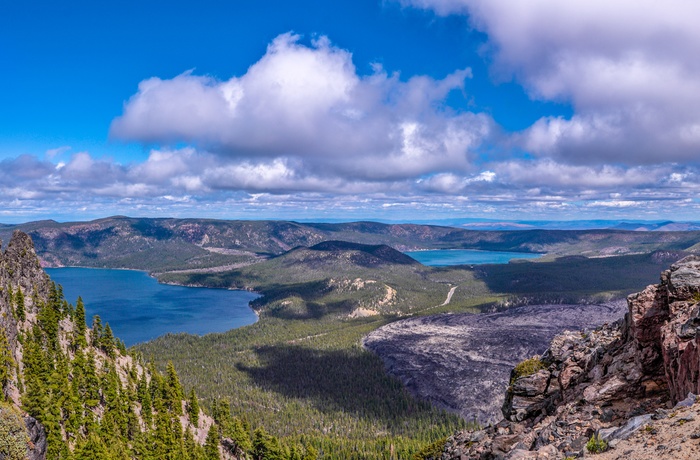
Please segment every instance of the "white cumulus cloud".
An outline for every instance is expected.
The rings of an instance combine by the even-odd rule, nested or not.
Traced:
[[[494,71],[507,78],[512,75],[523,84],[533,98],[571,103],[576,111],[572,118],[544,117],[521,137],[522,144],[533,153],[579,163],[615,162],[629,164],[648,164],[669,161],[697,161],[700,150],[700,62],[700,28],[696,25],[700,12],[700,3],[692,0],[671,0],[663,2],[652,0],[591,0],[583,1],[537,0],[520,1],[500,0],[403,0],[404,4],[433,9],[438,14],[467,14],[473,26],[487,34],[487,47],[494,59]]]
[[[458,70],[441,80],[417,75],[403,82],[398,74],[389,75],[377,64],[372,74],[364,76],[358,74],[349,52],[332,45],[326,37],[317,38],[308,46],[301,44],[299,36],[289,33],[279,36],[269,45],[266,54],[243,74],[224,81],[187,72],[171,79],[151,78],[141,82],[137,93],[125,104],[123,114],[112,122],[111,133],[114,138],[164,145],[184,142],[227,158],[239,160],[239,165],[269,164],[279,165],[288,160],[300,169],[297,174],[337,175],[360,180],[385,180],[403,178],[450,169],[466,170],[470,168],[473,151],[491,133],[492,121],[487,115],[452,111],[444,107],[443,101],[452,90],[463,90],[465,79],[471,76],[470,69]]]

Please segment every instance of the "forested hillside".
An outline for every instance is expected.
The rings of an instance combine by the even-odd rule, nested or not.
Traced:
[[[185,391],[172,364],[161,374],[139,356],[129,354],[120,340],[114,337],[108,324],[102,324],[99,317],[94,317],[90,328],[86,326],[85,309],[80,298],[74,307],[64,299],[60,286],[55,285],[42,270],[29,237],[17,231],[0,257],[0,379],[3,401],[0,405],[0,457],[10,460],[27,458],[56,460],[165,459],[206,460],[224,458],[318,458],[314,447],[300,444],[281,444],[277,439],[231,415],[227,401],[211,400],[212,418],[201,411],[195,391]]]

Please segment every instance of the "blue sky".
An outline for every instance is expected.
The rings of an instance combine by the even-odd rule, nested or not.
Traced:
[[[513,219],[700,219],[698,196],[700,143],[700,34],[692,19],[700,16],[700,6],[687,0],[619,2],[535,0],[514,4],[505,0],[146,2],[29,1],[0,4],[0,223],[41,219],[82,220],[116,214],[234,218],[425,220],[466,218]]]

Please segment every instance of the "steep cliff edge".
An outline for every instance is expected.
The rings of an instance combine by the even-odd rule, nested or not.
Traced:
[[[11,406],[21,407],[21,393],[19,389],[23,367],[23,359],[22,346],[18,339],[21,332],[29,329],[30,325],[36,322],[37,310],[36,301],[40,298],[48,298],[50,287],[50,279],[43,270],[35,254],[32,241],[25,233],[16,231],[4,251],[0,251],[0,331],[4,336],[3,345],[0,351],[0,365],[3,369],[1,383],[4,398]],[[3,445],[9,450],[13,440],[19,445],[26,441],[27,459],[45,459],[47,447],[46,429],[36,419],[25,413],[22,417],[25,425],[25,435],[16,430],[10,438],[5,431]],[[1,411],[5,414],[13,413],[11,407],[3,407]],[[21,311],[16,307],[22,302]],[[8,455],[9,451],[1,453]]]
[[[79,298],[75,307],[64,299],[61,287],[52,282],[41,266],[30,236],[15,230],[8,245],[0,254],[0,432],[0,458],[9,460],[22,459],[39,460],[43,459],[96,458],[108,460],[116,458],[201,458],[206,437],[210,450],[216,450],[224,459],[240,458],[241,442],[231,440],[230,415],[222,415],[215,421],[200,410],[193,391],[187,399],[174,368],[170,365],[165,376],[145,363],[141,357],[129,355],[122,342],[113,337],[111,329],[95,316],[90,329],[86,324],[84,306]]]
[[[633,438],[648,447],[650,441],[640,436],[640,430],[652,436],[663,427],[665,433],[681,428],[695,417],[690,416],[682,422],[664,423],[665,419],[677,417],[679,411],[700,411],[700,404],[695,405],[695,395],[700,392],[700,256],[690,256],[674,264],[661,274],[661,282],[628,297],[628,312],[622,320],[589,333],[565,332],[555,337],[544,354],[514,368],[503,406],[504,420],[481,431],[458,433],[447,441],[441,459],[557,459],[590,455],[592,450],[619,449],[616,453],[627,458],[648,458],[633,446]],[[667,437],[678,440],[668,458],[697,458],[699,430],[696,437],[690,434]],[[662,457],[667,446],[656,453]],[[595,434],[596,443],[588,443]]]

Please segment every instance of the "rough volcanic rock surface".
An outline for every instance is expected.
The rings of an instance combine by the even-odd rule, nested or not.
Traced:
[[[671,410],[659,409],[645,419],[641,427],[626,437],[614,443],[614,448],[599,454],[588,454],[584,456],[601,460],[647,460],[651,459],[686,460],[696,460],[700,458],[700,403],[694,402],[688,407],[678,407]]]
[[[468,420],[475,418],[481,423],[494,422],[501,418],[501,407],[511,370],[516,363],[535,354],[542,353],[554,337],[563,330],[588,328],[619,319],[625,312],[625,301],[597,305],[535,305],[511,309],[503,312],[482,315],[458,314],[413,318],[392,323],[369,334],[364,340],[364,346],[381,356],[389,372],[399,378],[412,393],[450,411],[456,412]]]
[[[623,320],[586,334],[567,332],[557,335],[541,358],[542,368],[532,375],[519,376],[508,389],[503,409],[504,420],[477,432],[461,432],[449,439],[441,459],[479,458],[533,459],[589,456],[586,443],[594,434],[605,441],[608,453],[600,458],[698,458],[700,433],[695,424],[698,412],[695,395],[700,387],[700,320],[700,256],[690,256],[674,264],[661,274],[661,282],[628,297],[628,312]]]
[[[46,458],[47,444],[47,440],[45,428],[34,418],[30,416],[26,416],[24,419],[30,442],[28,447],[27,458],[30,460],[43,460]]]

